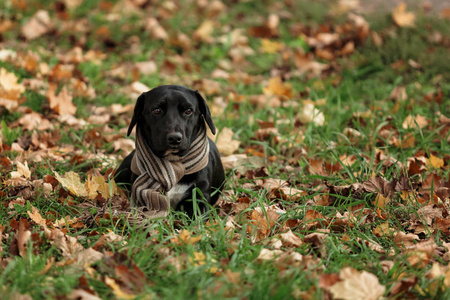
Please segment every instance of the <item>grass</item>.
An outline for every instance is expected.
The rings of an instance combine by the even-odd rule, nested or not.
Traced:
[[[71,195],[59,185],[50,192],[36,187],[32,196],[23,196],[24,187],[16,188],[5,185],[16,164],[6,164],[0,172],[2,205],[0,209],[0,222],[4,227],[1,243],[0,283],[4,299],[13,299],[26,294],[35,299],[60,299],[81,289],[105,299],[133,297],[139,298],[195,299],[232,298],[267,299],[303,298],[322,299],[330,295],[329,288],[321,284],[322,274],[337,274],[346,267],[373,273],[386,288],[385,296],[400,299],[410,297],[422,299],[450,297],[442,278],[429,275],[433,262],[448,265],[443,256],[434,256],[423,263],[412,264],[404,250],[394,242],[393,231],[411,233],[409,220],[423,205],[416,203],[405,203],[396,191],[383,211],[389,219],[377,218],[375,205],[376,193],[335,193],[326,186],[342,186],[365,182],[376,175],[392,181],[404,174],[404,170],[396,165],[375,164],[378,149],[405,165],[418,151],[449,159],[448,133],[443,137],[437,113],[450,117],[448,45],[428,41],[434,30],[445,36],[449,33],[449,20],[418,14],[417,26],[411,29],[395,27],[387,15],[370,15],[366,17],[375,32],[383,35],[383,47],[377,47],[369,37],[352,55],[334,59],[335,69],[318,77],[290,75],[296,68],[282,57],[288,52],[260,53],[261,40],[248,33],[249,28],[261,25],[274,7],[280,6],[280,16],[292,11],[296,18],[280,17],[279,36],[271,39],[285,43],[289,50],[310,50],[302,38],[291,35],[291,27],[301,22],[310,29],[344,23],[345,17],[331,17],[322,2],[309,5],[294,2],[293,7],[273,1],[261,1],[259,11],[253,8],[253,2],[227,3],[227,12],[219,14],[213,36],[227,35],[233,29],[241,28],[255,54],[232,66],[230,73],[240,70],[252,76],[264,78],[250,83],[213,79],[220,84],[220,90],[207,97],[211,107],[215,98],[222,98],[226,104],[223,113],[213,117],[217,128],[231,128],[241,144],[238,153],[255,149],[263,154],[268,174],[254,180],[237,173],[235,168],[227,170],[226,203],[206,222],[200,218],[189,219],[182,212],[172,212],[168,218],[152,222],[145,228],[137,228],[124,218],[103,217],[90,224],[67,224],[61,228],[66,238],[73,237],[86,249],[92,247],[104,254],[103,258],[93,263],[78,264],[66,259],[60,245],[30,219],[30,213],[35,207],[50,224],[64,217],[76,218],[85,211],[78,206],[87,199]],[[86,17],[91,27],[86,33],[62,32],[55,36],[47,35],[27,43],[18,42],[19,29],[38,8],[48,9],[55,16],[55,5],[33,0],[25,9],[0,3],[1,18],[16,21],[17,26],[1,35],[6,49],[42,52],[41,59],[51,68],[60,62],[55,54],[67,51],[80,44],[84,53],[91,49],[107,54],[99,63],[88,61],[77,63],[75,77],[88,83],[97,92],[94,99],[74,97],[78,118],[87,120],[96,107],[134,103],[122,89],[133,81],[133,74],[125,74],[124,78],[113,78],[104,74],[125,63],[154,60],[160,71],[168,59],[178,59],[173,74],[159,73],[139,77],[139,81],[151,87],[168,83],[181,83],[192,86],[203,78],[212,79],[211,74],[223,60],[230,62],[230,43],[202,43],[193,40],[189,51],[152,38],[143,30],[140,17],[124,14],[118,23],[109,21],[110,10],[99,9],[100,1],[90,1],[67,13],[72,21]],[[122,159],[111,143],[126,136],[120,130],[127,127],[128,115],[114,115],[109,134],[104,126],[92,124],[84,128],[62,124],[48,109],[45,94],[27,89],[23,105],[51,119],[61,137],[46,147],[68,147],[59,160],[47,158],[40,162],[29,161],[33,180],[45,179],[45,175],[74,171],[86,180],[91,169],[98,168],[103,175]],[[165,19],[152,11],[172,37],[180,31],[191,37],[202,21],[188,16],[208,13],[181,0],[173,12],[161,3],[154,5],[172,16]],[[286,107],[250,103],[251,95],[261,94],[273,70],[285,70],[286,81],[292,84],[294,104]],[[23,155],[6,148],[21,140],[32,139],[33,133],[14,123],[25,113],[5,110],[2,115],[0,159],[21,160]],[[327,232],[324,238],[293,247],[282,242],[283,259],[266,261],[258,258],[263,249],[277,250],[281,235],[289,229],[303,240],[311,234]],[[276,178],[287,180],[291,187],[306,190],[308,194],[295,201],[269,195],[259,181]],[[327,104],[318,107],[325,117],[325,126],[294,123],[306,97],[318,104],[324,98]],[[257,140],[255,132],[259,129],[256,120],[274,121],[280,134],[287,142],[277,143],[271,138]],[[312,159],[344,165],[340,171],[322,175],[311,172]],[[15,74],[20,81],[37,75],[12,62],[0,62],[0,66]],[[431,125],[420,129],[405,129],[402,125],[407,116],[425,116]],[[415,136],[413,147],[401,148],[389,142],[391,137],[380,134],[384,128],[391,128],[400,141]],[[419,234],[421,239],[431,238],[442,250],[449,237],[441,231],[432,232],[427,224],[427,232]],[[25,250],[20,250],[17,240],[22,231],[18,225],[21,221],[32,233]],[[389,294],[397,282],[407,277],[415,278],[416,283],[396,294]],[[409,99],[402,101],[389,98],[394,88],[404,87]],[[273,222],[268,208],[271,204],[286,211]],[[441,91],[444,95],[441,103],[427,101],[424,96]],[[348,126],[362,133],[357,141],[343,133]],[[447,160],[436,172],[445,180],[450,172]],[[373,230],[387,222],[392,233],[380,235]],[[345,215],[354,210],[354,218],[338,224],[336,214]],[[100,36],[96,30],[105,25],[112,33],[107,38]],[[422,184],[430,171],[411,178]],[[131,36],[140,41],[136,51],[131,51]],[[357,162],[345,166],[343,160],[353,154]],[[328,205],[316,205],[318,201],[327,197],[334,200]],[[194,240],[179,240],[184,229]],[[369,242],[378,243],[386,253],[377,252]],[[109,240],[104,237],[112,232],[123,240]],[[419,63],[422,68],[416,69],[407,64],[410,59]],[[355,113],[370,112],[370,117],[357,118]],[[302,254],[302,260],[292,259],[291,253]],[[11,204],[21,196],[25,198],[22,204]],[[258,169],[257,162],[250,163],[250,170]],[[253,219],[256,211],[262,211],[260,219]],[[296,141],[299,135],[305,136],[301,145]],[[405,61],[399,68],[392,65],[399,61]],[[72,151],[77,151],[79,159],[73,159]],[[301,148],[306,153],[294,156]],[[393,262],[390,270],[383,264]],[[317,215],[312,219],[307,219],[314,211]],[[239,101],[229,95],[242,96]],[[60,88],[68,82],[59,82]]]

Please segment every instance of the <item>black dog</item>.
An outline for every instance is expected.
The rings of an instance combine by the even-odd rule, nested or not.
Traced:
[[[131,123],[128,129],[129,136],[135,125],[143,139],[156,157],[163,158],[172,158],[183,157],[188,153],[192,143],[201,130],[206,130],[205,121],[214,135],[216,131],[207,104],[199,93],[185,87],[176,85],[166,85],[152,89],[138,97]],[[209,159],[206,167],[194,173],[183,176],[166,194],[170,201],[170,206],[178,210],[185,211],[191,218],[194,213],[192,190],[198,188],[201,192],[203,197],[211,206],[216,203],[225,180],[225,176],[219,153],[214,143],[208,137],[205,143],[209,143]],[[125,186],[129,191],[138,177],[132,170],[132,161],[136,154],[136,149],[131,154],[127,156],[117,170],[115,178],[116,182]],[[199,201],[199,207],[202,213],[207,212],[207,207]],[[203,199],[200,195],[196,199]]]

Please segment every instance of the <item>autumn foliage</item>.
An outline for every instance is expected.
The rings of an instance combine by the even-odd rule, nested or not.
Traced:
[[[383,299],[449,297],[450,277],[450,98],[448,51],[449,8],[426,6],[413,9],[402,3],[383,12],[381,22],[376,13],[357,1],[338,1],[326,5],[299,1],[160,1],[138,0],[94,1],[83,0],[39,1],[8,0],[0,6],[0,207],[0,283],[9,298],[107,299],[166,298]],[[200,91],[206,97],[219,133],[214,137],[227,173],[227,184],[209,220],[188,220],[185,214],[173,211],[167,219],[137,223],[130,212],[128,195],[114,182],[114,169],[134,148],[134,140],[125,135],[139,94],[161,84],[181,84]]]

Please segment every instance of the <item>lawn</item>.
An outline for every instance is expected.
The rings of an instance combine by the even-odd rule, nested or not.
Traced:
[[[386,11],[368,12],[355,1],[235,1],[205,0],[154,1],[146,0],[8,0],[0,2],[0,237],[0,283],[3,299],[290,299],[450,299],[450,98],[450,11],[400,5]],[[134,147],[134,136],[126,137],[137,97],[143,92],[162,84],[180,84],[199,91],[206,98],[219,134],[213,137],[220,151],[228,180],[208,221],[173,210],[165,219],[139,220],[130,212],[128,195],[114,182],[114,170]],[[195,193],[192,202],[204,201]]]

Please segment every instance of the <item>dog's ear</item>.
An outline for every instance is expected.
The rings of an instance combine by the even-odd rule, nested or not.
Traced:
[[[195,92],[197,97],[200,111],[204,117],[205,120],[209,127],[211,131],[214,135],[216,134],[216,130],[214,124],[212,120],[210,111],[205,100],[197,90]]]
[[[130,124],[128,129],[127,136],[128,136],[131,134],[132,130],[136,124],[137,124],[140,119],[143,112],[144,107],[145,97],[146,93],[142,93],[138,98],[134,109],[134,113]]]

